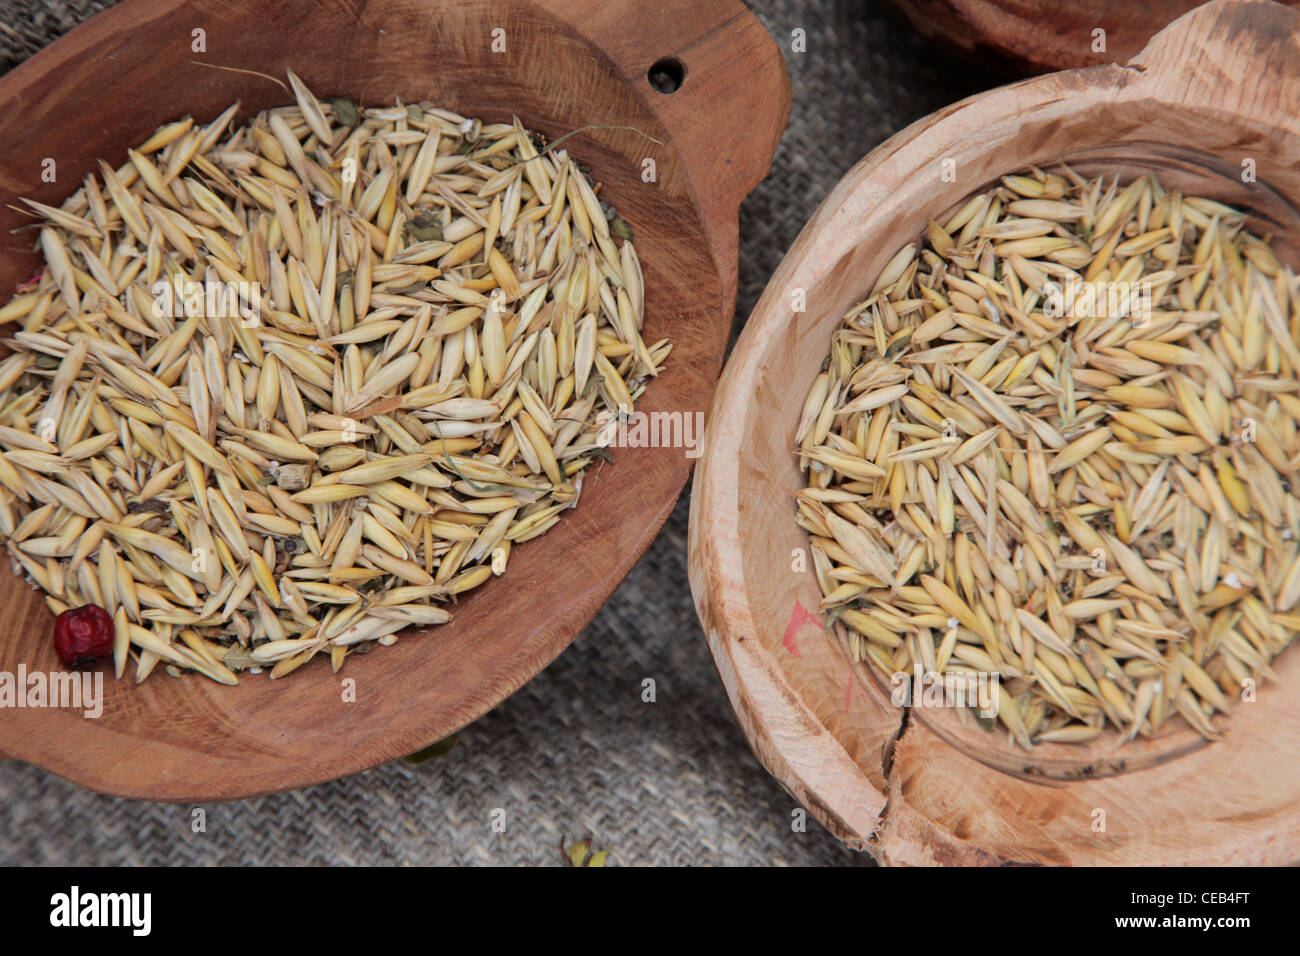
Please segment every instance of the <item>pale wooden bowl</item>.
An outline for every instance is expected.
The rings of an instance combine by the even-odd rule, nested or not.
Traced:
[[[1041,748],[1033,760],[1061,760],[1067,781],[1024,780],[993,745],[981,748],[967,731],[917,710],[905,715],[813,614],[821,597],[814,575],[792,570],[792,556],[809,542],[793,520],[793,496],[803,485],[794,450],[801,405],[843,314],[864,297],[887,260],[935,218],[1007,172],[1064,158],[1083,171],[1157,171],[1161,178],[1242,205],[1253,212],[1252,228],[1275,235],[1279,257],[1300,265],[1300,119],[1300,13],[1270,2],[1214,2],[1175,21],[1129,63],[1047,75],[976,96],[925,118],[884,143],[848,173],[801,233],[751,316],[720,382],[693,491],[689,567],[699,615],[738,719],[761,762],[840,839],[887,863],[1278,864],[1300,860],[1300,710],[1292,701],[1300,683],[1300,651],[1289,649],[1274,663],[1283,683],[1261,687],[1257,702],[1233,707],[1224,740],[1202,747],[1188,727],[1130,750]],[[1094,767],[1104,778],[1078,776],[1080,753],[1088,760],[1132,760],[1134,765]],[[1239,180],[1244,158],[1255,159],[1257,184]],[[956,160],[957,182],[942,181],[943,160]],[[791,313],[796,289],[806,294],[807,312]]]
[[[668,369],[645,393],[643,410],[706,411],[731,328],[737,279],[737,215],[740,199],[766,174],[789,111],[789,87],[779,50],[738,0],[672,0],[644,6],[631,0],[488,0],[476,3],[405,0],[321,4],[312,0],[125,0],[0,79],[0,178],[6,194],[58,204],[102,156],[115,165],[159,124],[190,114],[204,122],[239,98],[245,117],[292,100],[279,86],[255,75],[204,68],[193,60],[280,76],[290,66],[321,96],[343,95],[365,106],[425,100],[492,122],[518,117],[552,138],[593,125],[565,142],[633,230],[645,273],[647,333],[675,341]],[[109,794],[172,800],[226,799],[296,787],[363,770],[435,742],[481,716],[546,666],[581,631],[646,548],[675,503],[692,463],[681,449],[625,449],[586,486],[580,506],[546,536],[519,548],[506,575],[458,603],[453,623],[356,659],[338,674],[311,665],[276,683],[252,675],[233,688],[159,673],[142,685],[107,678],[103,717],[92,721],[71,710],[6,710],[0,720],[0,751]],[[0,573],[0,670],[61,670],[52,646],[52,618],[40,595],[7,571]],[[9,233],[27,220],[6,207],[0,211],[0,289],[11,289],[39,269],[31,232]],[[686,75],[676,93],[659,93],[647,76],[662,57],[675,57]],[[56,160],[58,183],[40,181],[45,157]],[[355,679],[357,703],[342,702],[343,678]],[[194,30],[205,31],[206,53],[192,52]],[[655,181],[642,180],[647,157],[656,163]],[[497,29],[504,31],[505,52],[493,52]]]

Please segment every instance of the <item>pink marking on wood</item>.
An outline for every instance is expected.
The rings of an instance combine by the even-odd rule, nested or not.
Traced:
[[[793,656],[801,657],[796,637],[798,632],[807,624],[811,623],[821,627],[815,616],[805,609],[797,599],[796,601],[784,634],[783,645]]]

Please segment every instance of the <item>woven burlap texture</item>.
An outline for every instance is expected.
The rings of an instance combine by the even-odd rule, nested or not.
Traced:
[[[0,864],[143,865],[281,864],[563,864],[559,845],[589,834],[611,853],[611,865],[768,864],[862,865],[871,859],[848,850],[810,819],[801,833],[798,806],[758,764],[736,725],[693,610],[686,572],[687,502],[684,495],[656,542],[589,627],[555,663],[501,706],[462,732],[452,753],[415,768],[398,762],[342,780],[276,796],[198,807],[147,803],[95,795],[32,766],[0,762]],[[807,218],[844,172],[873,147],[905,125],[992,82],[929,45],[892,14],[865,0],[756,0],[750,5],[785,52],[793,89],[791,120],[768,179],[746,200],[741,213],[739,327]],[[109,3],[83,0],[0,0],[0,70],[8,70]],[[656,680],[657,702],[642,703],[642,680]],[[193,832],[198,809],[206,816],[204,832]]]

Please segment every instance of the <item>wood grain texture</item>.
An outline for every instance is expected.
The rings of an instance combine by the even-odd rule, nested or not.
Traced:
[[[1048,4],[1037,0],[890,0],[891,5],[908,19],[923,35],[939,41],[969,59],[1023,75],[1112,63],[1125,63],[1137,54],[1158,31],[1200,4],[1201,0],[1062,0]],[[1105,49],[1094,49],[1094,30],[1105,30]],[[1279,0],[1293,6],[1300,0]]]
[[[911,864],[1090,864],[1287,863],[1300,859],[1300,717],[1292,701],[1300,682],[1300,650],[1290,649],[1275,663],[1282,683],[1263,686],[1256,702],[1234,707],[1224,741],[1136,772],[1100,779],[1044,785],[992,769],[939,737],[917,710],[905,715],[842,647],[799,610],[819,607],[820,591],[811,570],[800,573],[793,562],[808,536],[793,523],[793,496],[804,484],[793,449],[800,408],[842,316],[868,292],[884,264],[900,246],[921,236],[925,225],[1009,171],[1066,158],[1083,170],[1143,171],[1252,210],[1252,227],[1275,236],[1275,250],[1293,266],[1300,266],[1300,130],[1293,104],[1300,101],[1300,14],[1279,4],[1243,1],[1211,3],[1172,24],[1131,62],[1039,77],[973,97],[921,120],[888,140],[850,171],[813,216],[773,277],[733,351],[715,397],[708,438],[693,485],[689,566],[696,606],[738,719],[757,755],[789,791],[850,845],[864,846],[883,862]],[[1259,182],[1241,183],[1242,159],[1254,159]],[[791,312],[796,289],[806,294],[807,311]],[[956,161],[956,183],[942,180],[946,159]],[[1106,831],[1093,832],[1096,810],[1106,813]]]
[[[765,175],[789,112],[789,84],[778,49],[738,0],[670,0],[653,5],[589,0],[391,0],[322,4],[308,0],[263,4],[225,0],[128,0],[79,28],[0,80],[0,188],[12,204],[20,195],[58,204],[102,156],[115,164],[158,125],[188,114],[205,121],[239,98],[242,120],[262,109],[291,102],[288,93],[264,78],[206,68],[192,61],[281,75],[290,66],[321,96],[344,95],[366,105],[425,100],[489,121],[509,120],[512,113],[553,138],[586,126],[625,127],[585,130],[565,142],[633,230],[645,273],[647,334],[676,343],[667,371],[644,395],[642,410],[707,411],[731,325],[736,287],[737,213],[740,199]],[[107,679],[104,715],[96,721],[62,710],[11,710],[0,720],[0,750],[103,792],[164,800],[227,799],[292,788],[363,770],[444,737],[488,711],[548,664],[593,616],[653,538],[678,496],[692,465],[680,449],[617,449],[615,462],[587,481],[580,506],[546,536],[517,549],[505,578],[482,587],[454,608],[455,622],[352,660],[338,676],[313,665],[276,684],[251,676],[234,688],[158,674],[141,686]],[[0,670],[58,670],[51,642],[52,619],[40,596],[15,576],[0,579]],[[9,232],[26,221],[8,206],[0,211],[0,288],[11,288],[38,270],[31,231]],[[680,90],[661,94],[646,80],[649,67],[665,54],[680,58],[687,72]],[[41,183],[41,161],[57,161],[58,183]],[[356,679],[357,703],[342,703],[342,678]],[[192,30],[206,31],[206,53],[191,52]],[[655,160],[657,181],[642,181],[643,159]],[[496,28],[505,30],[506,52],[490,50]]]

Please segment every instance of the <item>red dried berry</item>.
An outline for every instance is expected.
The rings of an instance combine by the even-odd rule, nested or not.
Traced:
[[[60,659],[65,665],[77,667],[90,666],[99,660],[112,657],[115,631],[113,620],[104,608],[94,605],[87,605],[82,607],[67,610],[58,615],[55,622],[54,645]]]

